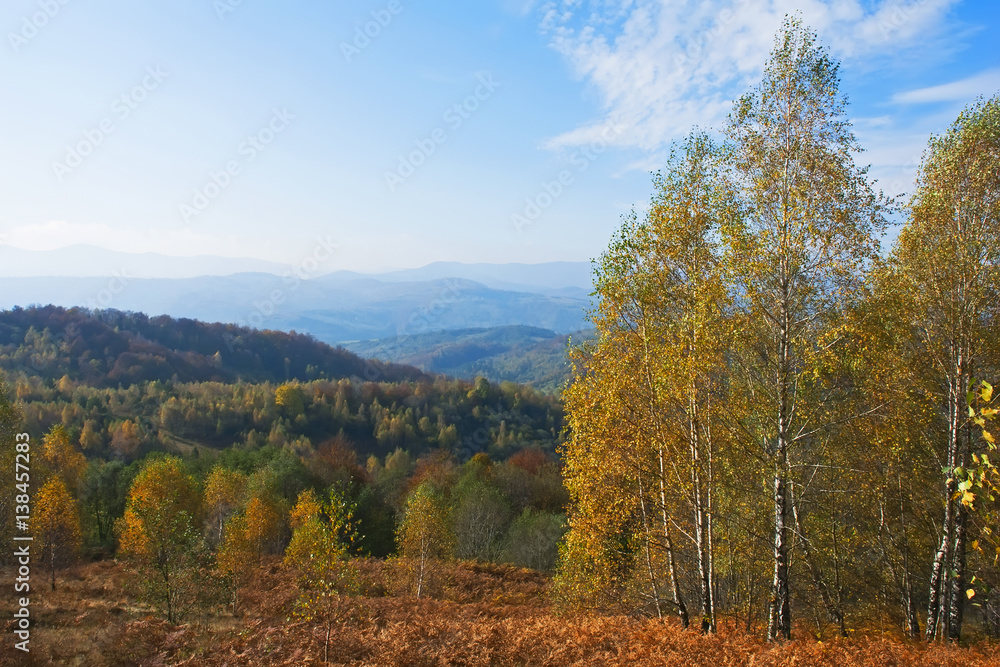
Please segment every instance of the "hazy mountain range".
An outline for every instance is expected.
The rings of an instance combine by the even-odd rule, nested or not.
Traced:
[[[155,254],[129,254],[81,245],[40,253],[0,245],[0,309],[45,305],[139,312],[154,317],[161,315],[313,335],[322,342],[341,345],[362,356],[413,365],[424,370],[463,378],[483,375],[495,381],[510,380],[552,390],[560,386],[569,373],[565,357],[567,335],[590,327],[585,315],[590,304],[591,268],[588,262],[556,262],[540,264],[466,264],[442,261],[424,267],[371,274],[339,270],[316,277],[302,274],[302,269],[259,260],[208,256],[177,257]]]
[[[95,309],[112,309],[191,318],[206,322],[236,323],[257,328],[308,333],[325,342],[338,343],[449,330],[519,325],[539,327],[562,335],[585,328],[585,312],[590,302],[590,265],[585,262],[558,262],[534,265],[437,263],[420,268],[368,275],[344,270],[303,280],[292,268],[253,260],[203,256],[179,258],[153,254],[133,255],[80,245],[41,253],[0,246],[0,274],[5,274],[0,291],[0,308],[34,305],[80,306]],[[194,272],[203,274],[178,278],[157,277],[167,273],[181,275]],[[267,270],[240,271],[253,266]]]
[[[374,279],[384,282],[424,282],[450,278],[461,278],[473,281],[494,289],[545,293],[566,291],[574,297],[591,290],[591,268],[589,262],[554,262],[535,264],[506,263],[502,264],[467,264],[455,262],[436,262],[420,268],[368,273],[329,270],[336,267],[335,258],[317,268],[296,266],[250,258],[237,258],[206,255],[181,257],[152,253],[125,253],[87,245],[74,245],[47,251],[33,251],[0,244],[0,277],[111,277],[123,275],[133,279],[177,279],[210,276],[229,276],[240,273],[266,273],[280,276],[295,274],[305,278],[321,275],[346,281],[364,279]]]

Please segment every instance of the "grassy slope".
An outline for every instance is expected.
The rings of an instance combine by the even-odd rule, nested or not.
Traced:
[[[985,644],[966,648],[905,643],[891,638],[871,637],[820,642],[807,638],[772,646],[741,633],[725,631],[711,638],[680,630],[675,621],[641,620],[619,616],[556,616],[546,602],[547,578],[537,573],[505,567],[462,564],[452,569],[439,599],[417,599],[389,594],[387,565],[378,561],[361,562],[365,593],[344,601],[341,621],[334,630],[329,648],[330,664],[386,667],[408,665],[684,665],[769,667],[780,665],[853,666],[900,665],[981,667],[1000,664],[1000,652]],[[53,593],[44,586],[32,591],[35,618],[30,664],[8,648],[0,653],[0,664],[172,665],[297,665],[322,664],[323,634],[321,627],[295,620],[291,613],[295,590],[294,577],[275,560],[261,567],[250,590],[244,591],[245,612],[240,618],[220,614],[177,628],[153,618],[124,592],[124,571],[115,563],[108,561],[82,565],[66,573]],[[1,613],[10,618],[9,601]]]

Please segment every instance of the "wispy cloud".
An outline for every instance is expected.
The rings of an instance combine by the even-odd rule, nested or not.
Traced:
[[[980,95],[991,95],[1000,90],[1000,69],[991,69],[963,79],[944,84],[912,90],[897,94],[892,97],[892,102],[907,104],[962,101],[968,101]]]
[[[554,137],[547,143],[551,149],[585,144],[611,116],[629,128],[616,139],[618,146],[656,153],[695,126],[717,126],[731,108],[732,100],[758,78],[784,16],[801,10],[805,23],[817,31],[822,42],[839,58],[898,58],[943,28],[945,15],[958,0],[865,1],[857,0],[552,0],[540,7],[541,30],[549,36],[552,47],[566,58],[576,75],[591,85],[601,101],[605,116]]]

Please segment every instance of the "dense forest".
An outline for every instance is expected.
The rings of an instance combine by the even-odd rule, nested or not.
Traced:
[[[4,335],[0,340],[0,368],[5,369],[22,408],[26,428],[38,434],[60,423],[89,455],[112,456],[128,460],[158,450],[188,453],[197,446],[219,449],[235,445],[253,448],[267,444],[305,451],[335,436],[347,438],[359,455],[386,455],[399,446],[417,456],[439,447],[464,460],[481,451],[502,459],[521,448],[538,447],[553,455],[563,433],[560,402],[526,387],[509,383],[492,384],[482,378],[466,383],[426,374],[411,367],[369,361],[302,336],[246,330],[161,317],[151,320],[138,313],[68,311],[51,307],[0,312]],[[234,335],[236,353],[207,353],[229,335]],[[170,342],[170,347],[149,341],[153,338]],[[310,375],[330,379],[298,380]]]
[[[352,354],[300,336],[116,312],[93,312],[46,307],[0,312],[3,333],[0,363],[7,371],[5,440],[15,431],[39,434],[32,485],[43,490],[58,487],[62,504],[40,509],[72,515],[66,555],[48,559],[52,567],[71,560],[69,553],[117,553],[127,512],[150,468],[166,465],[187,491],[190,515],[214,552],[225,539],[230,521],[250,521],[258,532],[252,551],[259,556],[283,552],[294,534],[289,512],[305,493],[328,502],[332,493],[351,508],[357,535],[351,554],[384,557],[397,553],[396,537],[413,488],[428,490],[449,512],[448,532],[457,555],[550,570],[555,566],[557,542],[564,529],[565,493],[554,454],[564,435],[560,401],[518,384],[462,381],[428,375],[411,367],[365,361]],[[167,612],[173,621],[181,619],[186,606]],[[173,591],[157,599],[176,608]]]

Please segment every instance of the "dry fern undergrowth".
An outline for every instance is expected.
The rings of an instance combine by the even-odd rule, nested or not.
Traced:
[[[439,600],[394,595],[390,565],[376,561],[361,561],[362,596],[345,600],[345,618],[330,641],[331,664],[373,667],[451,665],[709,666],[714,667],[795,665],[825,667],[909,666],[1000,667],[1000,648],[984,644],[968,648],[915,644],[873,637],[825,642],[803,639],[773,646],[738,632],[706,637],[680,630],[675,622],[612,616],[557,617],[546,602],[547,577],[533,572],[507,567],[461,564],[451,569]],[[296,621],[290,612],[296,593],[294,576],[275,561],[263,565],[242,597],[243,613],[238,617],[216,613],[176,627],[150,616],[149,611],[128,598],[122,590],[123,570],[111,561],[82,565],[64,574],[57,591],[34,590],[32,652],[27,660],[10,646],[2,650],[2,665],[178,665],[215,667],[243,665],[321,665],[324,635],[320,627]],[[2,612],[8,619],[13,609],[6,601]]]

